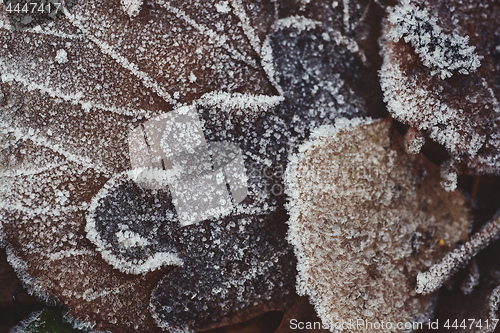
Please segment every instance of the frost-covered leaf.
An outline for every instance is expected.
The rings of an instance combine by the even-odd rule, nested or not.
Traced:
[[[182,231],[178,243],[181,253],[185,253],[184,265],[164,277],[153,292],[150,308],[159,326],[168,330],[179,329],[189,330],[195,327],[200,328],[224,325],[221,319],[233,316],[252,305],[257,306],[267,303],[272,307],[281,308],[282,304],[274,304],[280,297],[285,298],[293,289],[293,271],[289,264],[294,262],[293,254],[288,248],[281,230],[275,230],[277,222],[283,219],[282,213],[263,216],[230,217],[208,224],[204,224],[202,228],[185,227]],[[198,244],[205,244],[201,248]],[[290,274],[285,277],[281,274]],[[262,230],[260,226],[267,228]]]
[[[500,63],[498,59],[500,36],[500,15],[499,8],[495,1],[478,2],[468,1],[457,3],[453,1],[409,1],[405,0],[393,8],[390,12],[382,44],[384,61],[380,74],[382,88],[389,111],[398,120],[419,130],[427,132],[431,138],[446,148],[452,157],[448,166],[449,172],[472,173],[489,173],[498,174],[500,170],[500,115],[499,92]]]
[[[424,273],[419,273],[417,277],[417,292],[419,293],[426,294],[434,292],[460,268],[464,266],[472,258],[489,244],[500,236],[500,213],[498,213],[496,217],[485,226],[477,233],[473,235],[469,241],[447,254],[440,262],[430,267],[429,271]]]
[[[329,127],[323,127],[314,135],[318,138],[303,145],[287,171],[288,189],[291,197],[289,241],[294,245],[298,261],[297,291],[301,295],[308,295],[324,325],[346,321],[351,318],[364,319],[370,322],[410,322],[423,320],[429,315],[433,297],[420,297],[414,290],[417,273],[424,267],[429,267],[445,254],[448,248],[467,237],[468,218],[464,199],[459,192],[447,193],[439,186],[439,169],[421,155],[408,155],[402,146],[402,139],[392,132],[390,120],[370,121],[356,119]],[[395,327],[381,327],[381,332],[398,331]],[[352,331],[364,331],[363,327]]]
[[[459,322],[465,319],[473,318],[483,323],[487,320],[494,323],[498,316],[498,311],[492,311],[497,304],[490,301],[493,291],[500,283],[500,263],[498,259],[498,254],[500,250],[500,244],[497,239],[477,254],[469,264],[452,276],[439,291],[440,296],[436,306],[434,319],[444,323],[447,319],[456,318]],[[474,204],[473,208],[474,224],[474,230],[470,233],[474,235],[484,228],[485,223],[491,222],[499,208],[500,178],[491,176],[483,176],[468,184],[461,180],[460,186],[466,189],[470,186],[476,189],[473,196]],[[497,324],[496,331],[490,324],[487,328],[485,324],[466,329],[457,328],[458,332],[488,332],[498,331],[500,328]],[[475,271],[472,290],[464,294],[463,286],[469,280],[468,276]]]
[[[273,51],[274,61],[276,65],[275,78],[283,89],[289,103],[288,108],[297,112],[304,112],[309,109],[313,116],[317,109],[323,117],[327,117],[332,109],[345,116],[361,115],[366,112],[374,116],[384,115],[386,111],[380,96],[377,70],[380,63],[376,41],[380,33],[380,6],[372,1],[289,1],[276,3],[278,19],[274,22],[268,42]],[[304,125],[295,123],[295,127],[299,128]],[[321,124],[315,123],[313,127]]]
[[[319,116],[332,120],[341,115],[357,116],[365,113],[364,100],[355,91],[359,86],[357,80],[350,76],[353,70],[366,72],[356,54],[348,50],[343,39],[336,40],[335,31],[326,29],[320,22],[303,17],[290,17],[276,21],[273,27],[276,31],[269,36],[268,43],[273,51],[275,66],[280,68],[276,73],[276,80],[284,91],[288,102],[293,103],[289,108],[297,113],[305,113],[305,109],[309,111],[311,120]],[[309,122],[306,125],[312,128],[321,124]]]
[[[91,2],[81,2],[67,13],[67,19],[59,19],[33,29],[21,32],[14,32],[9,29],[5,15],[1,35],[5,46],[2,50],[2,60],[0,64],[4,80],[17,80],[32,88],[37,88],[50,94],[83,105],[84,109],[101,106],[112,111],[125,113],[132,108],[147,111],[168,111],[173,103],[190,101],[206,92],[215,90],[266,93],[272,90],[264,73],[255,59],[259,56],[248,42],[236,16],[231,13],[218,13],[213,2],[194,3],[182,2],[167,2],[151,3],[137,18],[132,19],[122,10],[120,0],[95,5]],[[55,60],[57,53],[61,49],[66,51],[68,61],[61,64]],[[33,50],[38,50],[43,57]]]
[[[183,265],[182,260],[178,258],[174,244],[178,235],[174,230],[178,221],[169,191],[150,190],[142,188],[129,177],[129,173],[125,172],[112,177],[93,199],[88,213],[86,226],[87,236],[97,247],[106,261],[120,271],[137,274],[150,271],[166,265]]]

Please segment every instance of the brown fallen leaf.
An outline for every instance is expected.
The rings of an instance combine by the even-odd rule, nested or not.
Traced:
[[[498,135],[500,127],[499,104],[500,90],[499,79],[500,67],[498,46],[500,33],[500,8],[495,0],[478,3],[471,1],[457,3],[453,1],[409,1],[403,0],[390,10],[383,38],[381,39],[384,60],[380,73],[381,85],[389,111],[394,118],[410,126],[427,133],[431,139],[444,146],[451,156],[451,160],[446,167],[448,173],[495,174],[500,173],[500,139]],[[450,189],[456,186],[456,176],[448,177]]]

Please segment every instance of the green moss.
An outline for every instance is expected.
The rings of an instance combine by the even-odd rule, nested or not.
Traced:
[[[83,331],[75,329],[70,324],[64,321],[63,316],[64,311],[60,310],[44,310],[35,317],[26,325],[24,329],[19,332],[26,333],[78,333]]]

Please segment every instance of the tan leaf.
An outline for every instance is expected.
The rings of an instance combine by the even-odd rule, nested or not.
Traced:
[[[393,324],[392,328],[388,326],[340,326],[339,331],[363,332],[368,331],[392,332],[403,331],[397,324],[422,321],[431,314],[432,296],[423,297],[415,293],[417,272],[434,264],[456,243],[467,238],[468,217],[463,196],[458,192],[447,193],[439,184],[439,169],[421,155],[411,156],[405,152],[397,133],[393,133],[390,120],[366,121],[357,119],[335,127],[324,127],[316,133],[316,138],[303,146],[300,153],[288,171],[291,216],[289,237],[298,258],[298,293],[309,297],[324,324],[333,326],[360,320],[373,324],[383,322]]]

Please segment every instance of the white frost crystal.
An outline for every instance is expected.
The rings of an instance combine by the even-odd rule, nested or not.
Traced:
[[[134,17],[138,15],[141,9],[142,3],[143,5],[143,0],[121,0],[123,10],[124,10],[129,16]]]
[[[59,49],[57,52],[55,59],[56,62],[60,64],[62,64],[68,62],[67,53],[64,49]]]
[[[230,12],[231,10],[231,8],[228,2],[229,1],[221,1],[215,4],[216,10],[220,13],[226,14]]]
[[[419,155],[407,155],[391,133],[390,122],[383,120],[361,125],[357,119],[329,129],[323,128],[317,135],[317,139],[303,145],[300,154],[292,159],[292,164],[287,171],[288,189],[291,199],[289,206],[290,220],[289,240],[294,246],[298,261],[297,291],[301,295],[308,295],[324,325],[360,318],[369,322],[407,322],[423,320],[429,313],[432,297],[418,297],[413,286],[420,267],[428,267],[444,254],[439,244],[441,237],[449,245],[465,238],[468,221],[463,198],[458,192],[449,193],[440,188],[438,169]],[[362,327],[348,332],[373,331]],[[378,330],[382,332],[397,332],[396,328]]]

